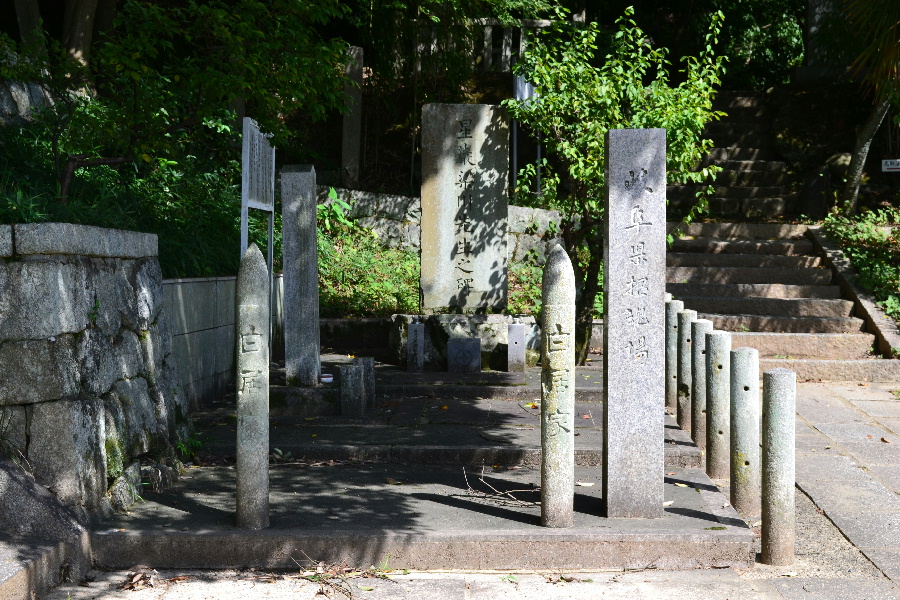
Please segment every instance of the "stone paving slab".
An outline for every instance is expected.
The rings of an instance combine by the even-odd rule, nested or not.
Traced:
[[[889,489],[900,495],[900,469],[897,465],[885,466],[874,465],[867,467],[867,472],[877,479]]]
[[[900,438],[889,433],[880,427],[874,425],[857,423],[843,424],[816,424],[816,428],[826,435],[835,440],[843,442],[866,442],[869,440],[873,440],[883,443],[900,443]],[[883,438],[889,442],[882,441]]]
[[[364,565],[381,563],[388,554],[395,568],[531,569],[638,568],[677,569],[752,564],[753,534],[701,469],[672,469],[666,477],[665,499],[672,502],[661,519],[609,519],[603,518],[601,469],[576,466],[575,528],[553,529],[540,527],[539,468],[498,469],[358,463],[326,466],[278,466],[271,468],[271,528],[255,532],[239,530],[234,526],[234,468],[220,467],[191,469],[177,485],[162,494],[149,494],[127,515],[117,515],[92,535],[94,561],[103,567],[121,568],[140,561],[158,567],[226,568],[251,565],[268,568],[291,568],[304,553],[316,560]]]
[[[867,466],[876,465],[895,465],[900,469],[900,445],[896,444],[886,444],[879,441],[873,440],[864,442],[841,442],[842,447],[844,448],[852,455]]]
[[[895,582],[900,581],[900,548],[895,547],[891,548],[867,548],[862,549],[865,555],[877,565],[884,573],[888,577]]]
[[[900,418],[900,401],[896,400],[881,400],[877,401],[869,400],[855,400],[850,402],[858,408],[873,417],[879,417]]]
[[[900,548],[900,510],[884,511],[866,510],[849,512],[833,511],[826,509],[828,516],[855,545],[860,548],[872,547],[893,548]]]
[[[829,512],[834,511],[848,512],[853,511],[878,510],[893,510],[900,511],[900,497],[878,482],[866,477],[865,480],[854,479],[849,481],[804,479],[802,485],[804,491],[829,508]]]
[[[806,578],[791,578],[772,581],[772,585],[785,600],[897,600],[900,596],[897,587],[888,582],[846,580],[826,580]]]

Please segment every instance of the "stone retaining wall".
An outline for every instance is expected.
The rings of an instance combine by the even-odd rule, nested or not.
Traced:
[[[338,197],[352,206],[348,216],[356,219],[359,224],[376,232],[382,242],[391,247],[419,249],[421,204],[420,198],[385,194],[380,194],[344,189],[336,189]],[[508,215],[508,261],[522,261],[533,248],[539,261],[543,261],[549,244],[555,237],[561,221],[558,211],[514,206],[510,205]],[[327,186],[319,186],[319,203],[330,203]]]
[[[155,235],[67,224],[0,225],[0,419],[4,446],[13,447],[28,461],[38,482],[50,489],[64,503],[91,513],[109,508],[109,498],[135,497],[139,478],[138,456],[172,456],[172,442],[189,406],[178,384],[170,352],[171,340],[162,314],[163,290]]]

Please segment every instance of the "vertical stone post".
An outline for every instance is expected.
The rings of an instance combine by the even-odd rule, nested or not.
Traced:
[[[363,48],[352,46],[348,50],[348,61],[345,71],[344,89],[346,110],[343,116],[342,149],[342,175],[341,179],[344,186],[353,189],[358,185],[360,170],[362,116]]]
[[[692,353],[691,336],[692,332],[691,323],[697,319],[697,313],[693,310],[683,310],[678,313],[678,334],[677,393],[677,424],[681,429],[690,434],[691,430],[691,402],[692,380]]]
[[[525,326],[516,319],[514,323],[508,325],[507,338],[507,372],[515,372],[524,373],[526,369],[526,349]]]
[[[573,267],[563,247],[557,244],[550,252],[543,271],[542,290],[542,350],[541,435],[542,454],[541,467],[541,523],[547,527],[570,527],[574,525],[574,419],[575,373],[575,283]]]
[[[691,430],[692,438],[699,449],[705,452],[707,443],[706,439],[707,429],[707,411],[706,368],[707,357],[706,334],[713,332],[713,322],[705,319],[699,319],[691,323],[692,330],[691,337],[692,353]]]
[[[609,130],[606,137],[606,197],[604,305],[604,393],[604,457],[603,493],[608,517],[651,518],[663,516],[664,488],[665,314],[665,264],[666,246],[665,187],[666,132],[662,129],[643,130]]]
[[[372,409],[375,405],[375,380],[374,367],[375,359],[372,357],[355,357],[352,361],[352,365],[360,365],[363,375],[363,384],[365,400],[365,408]]]
[[[268,473],[269,431],[269,285],[267,265],[256,244],[251,244],[241,261],[236,285],[237,303],[237,411],[236,514],[238,527],[246,529],[261,529],[269,526],[269,477]]]
[[[316,181],[314,168],[310,165],[283,167],[281,177],[283,228],[283,261],[285,364],[287,381],[291,385],[318,386],[321,372],[320,352],[318,276],[316,224]]]
[[[730,403],[731,368],[730,356],[731,350],[731,333],[722,331],[715,331],[706,335],[707,360],[706,373],[707,395],[707,425],[706,470],[708,476],[713,479],[728,479],[730,471]]]
[[[411,372],[422,372],[424,368],[425,324],[418,322],[410,322],[407,331],[407,370]]]
[[[346,417],[359,419],[364,417],[366,405],[365,387],[363,366],[358,364],[351,364],[339,366],[340,378],[340,398],[341,416]]]
[[[730,489],[731,503],[735,509],[745,517],[754,517],[760,515],[760,429],[759,398],[759,363],[758,352],[755,348],[744,347],[731,351],[731,441],[731,485]]]
[[[763,372],[762,511],[762,563],[774,565],[791,565],[794,561],[795,531],[795,425],[796,403],[796,373],[787,369],[778,368]]]
[[[665,398],[665,407],[677,410],[677,376],[678,354],[678,313],[685,309],[682,301],[672,299],[666,302],[665,311],[665,318],[666,334],[665,338],[666,348],[665,371],[666,375]]]

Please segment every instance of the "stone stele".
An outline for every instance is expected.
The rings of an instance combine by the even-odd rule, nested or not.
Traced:
[[[255,244],[251,244],[241,261],[237,281],[237,407],[236,511],[238,527],[246,529],[261,529],[269,526],[269,485],[268,464],[269,442],[269,299],[268,270],[262,255]]]
[[[604,311],[605,335],[604,370],[604,446],[605,466],[603,484],[608,517],[650,518],[663,516],[665,357],[665,287],[666,231],[665,198],[666,132],[662,129],[610,130],[606,136],[606,189]]]
[[[507,239],[509,148],[508,119],[504,108],[486,105],[427,104],[422,112],[421,263],[422,310],[427,313],[501,311],[507,304]]]
[[[574,437],[575,361],[575,280],[571,261],[562,246],[557,245],[550,252],[543,271],[542,294],[542,350],[541,435],[542,454],[541,471],[541,524],[547,527],[572,527],[574,523]]]

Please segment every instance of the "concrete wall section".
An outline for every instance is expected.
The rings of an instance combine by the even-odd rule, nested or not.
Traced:
[[[235,277],[172,279],[163,281],[164,299],[163,307],[169,323],[172,340],[172,352],[184,393],[192,407],[217,399],[232,389],[234,382],[233,370],[234,364]]]

